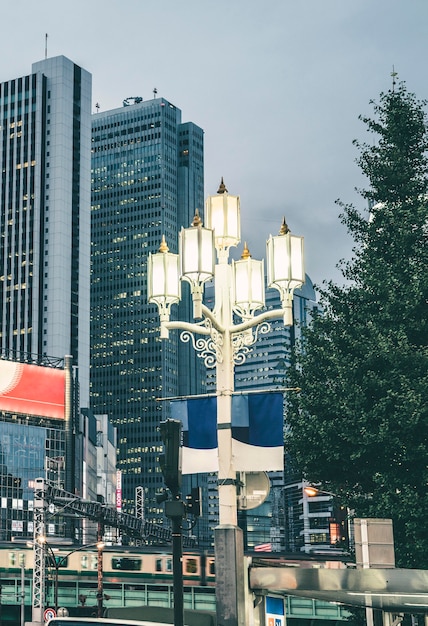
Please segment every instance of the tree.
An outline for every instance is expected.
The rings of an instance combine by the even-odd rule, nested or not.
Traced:
[[[427,159],[428,133],[424,105],[400,83],[399,88],[380,94],[379,104],[373,102],[374,118],[360,117],[377,140],[375,144],[354,142],[359,151],[358,163],[369,182],[368,188],[359,192],[368,205],[366,214],[340,201],[341,219],[355,242],[351,261],[340,265],[346,283],[343,287],[328,281],[321,291],[321,313],[316,315],[311,326],[304,330],[302,341],[296,348],[294,367],[290,368],[290,385],[302,388],[301,394],[290,394],[286,446],[298,468],[310,482],[321,483],[322,487],[340,495],[344,503],[354,509],[357,517],[384,517],[393,519],[397,566],[428,568],[428,402],[428,163]]]

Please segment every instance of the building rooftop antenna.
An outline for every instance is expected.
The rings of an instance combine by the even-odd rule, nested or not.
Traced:
[[[45,59],[47,59],[47,45],[48,37],[48,33],[46,33],[45,36]]]
[[[158,92],[157,88],[155,86],[153,89],[153,95],[154,99],[155,99]]]

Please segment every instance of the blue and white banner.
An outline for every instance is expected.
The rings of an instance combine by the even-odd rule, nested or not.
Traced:
[[[283,469],[284,446],[283,431],[283,393],[253,393],[255,394],[236,395],[232,396],[232,451],[234,467],[237,471],[274,471]]]
[[[215,397],[193,399],[176,401],[171,402],[171,417],[182,422],[183,443],[182,448],[182,474],[192,474],[218,471],[217,415],[217,403]]]
[[[237,395],[232,395],[232,446],[233,466],[236,471],[274,471],[283,469],[283,393],[274,393],[260,393]],[[206,397],[171,402],[171,417],[183,423],[182,474],[188,474],[218,471],[217,414],[217,401],[215,397]]]

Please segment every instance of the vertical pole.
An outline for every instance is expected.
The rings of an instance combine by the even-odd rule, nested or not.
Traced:
[[[40,542],[40,537],[45,537],[45,483],[43,478],[36,478],[36,483],[34,499],[34,507],[33,518],[34,522],[33,549],[34,558],[33,575],[32,618],[33,623],[43,624],[44,605],[45,595],[45,548],[44,544]]]
[[[21,613],[20,611],[21,619],[21,626],[24,626],[25,622],[25,554],[20,554],[21,580]]]
[[[227,252],[223,251],[219,257],[219,262],[215,268],[215,298],[216,308],[219,312],[220,324],[226,329],[223,335],[222,350],[222,358],[217,359],[216,370],[217,412],[218,448],[219,471],[218,476],[219,511],[219,520],[220,526],[224,524],[237,526],[236,475],[233,465],[231,425],[231,405],[234,388],[234,367],[232,341],[229,329],[232,323],[231,293],[232,275],[231,267],[227,262]]]
[[[184,612],[183,589],[183,574],[182,551],[182,528],[181,530],[182,521],[182,517],[172,517],[172,539],[173,561],[173,584],[174,606],[174,626],[184,626]]]
[[[173,585],[174,607],[174,626],[184,626],[184,612],[183,589],[183,574],[182,551],[182,521],[185,514],[185,506],[178,492],[172,493],[172,499],[165,502],[165,514],[172,522],[172,540],[173,562]]]
[[[53,560],[53,564],[55,569],[54,594],[54,607],[56,614],[58,610],[59,580],[59,563],[57,563],[54,553],[52,556]]]
[[[363,568],[370,568],[370,558],[368,540],[368,533],[367,520],[362,518],[361,523],[361,540],[362,548],[361,546],[362,554]],[[371,601],[370,597],[366,597],[366,601],[367,603],[365,608],[366,620],[366,626],[374,626],[374,615],[373,608],[369,605],[371,605]]]
[[[103,525],[102,521],[99,521],[97,531],[97,617],[102,619],[103,615],[103,553],[102,549],[103,531]]]
[[[215,268],[215,302],[220,318],[220,324],[226,329],[223,334],[222,359],[217,359],[216,372],[217,409],[218,452],[219,467],[218,478],[219,512],[219,525],[215,530],[216,586],[216,609],[218,626],[245,626],[245,585],[243,539],[242,529],[238,528],[236,478],[232,452],[232,396],[234,389],[234,360],[232,338],[229,330],[233,323],[231,298],[232,280],[232,267],[227,263],[227,251],[219,251],[219,262]]]

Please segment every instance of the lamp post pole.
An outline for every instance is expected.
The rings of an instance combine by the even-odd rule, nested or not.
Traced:
[[[219,525],[215,530],[217,626],[246,626],[244,558],[242,530],[237,526],[237,479],[232,452],[231,407],[234,388],[234,365],[245,361],[246,354],[257,340],[258,334],[269,332],[269,321],[283,317],[285,325],[293,325],[292,300],[294,289],[301,286],[305,279],[303,260],[303,241],[301,237],[292,236],[284,220],[279,236],[270,237],[267,243],[268,263],[268,286],[278,289],[281,296],[281,308],[254,314],[265,306],[263,261],[253,260],[245,243],[242,260],[228,262],[229,250],[240,242],[240,201],[238,196],[229,195],[222,179],[217,195],[209,197],[206,204],[206,218],[208,226],[204,228],[197,210],[190,228],[182,228],[180,235],[180,254],[170,253],[164,237],[158,253],[148,255],[148,302],[158,305],[161,325],[160,337],[167,340],[171,329],[182,329],[181,341],[191,342],[208,367],[216,367]],[[190,283],[193,302],[193,317],[196,322],[170,321],[170,307],[181,299],[181,284],[183,280]],[[213,312],[202,303],[204,283],[214,278],[215,306]],[[241,318],[241,323],[233,324],[235,315]]]

